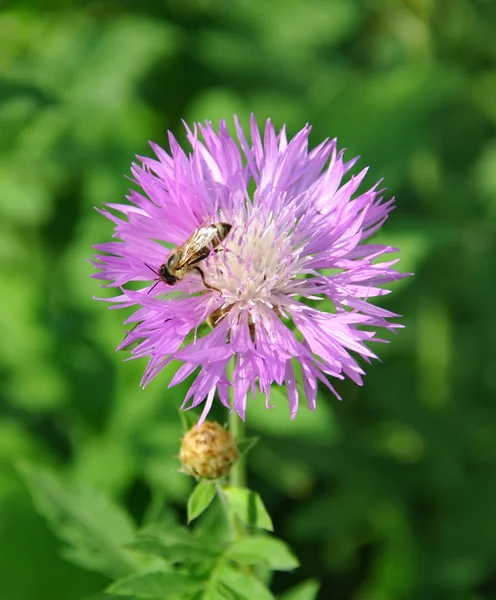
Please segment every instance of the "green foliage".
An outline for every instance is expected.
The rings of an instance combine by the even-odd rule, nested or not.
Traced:
[[[183,563],[193,565],[200,563],[211,565],[223,552],[227,534],[216,520],[209,522],[204,521],[202,525],[206,526],[205,537],[209,538],[209,543],[205,543],[205,539],[198,528],[193,531],[184,527],[178,526],[176,522],[168,520],[167,522],[160,522],[149,525],[140,532],[139,540],[130,547],[143,553],[162,558],[172,564]],[[226,517],[222,516],[223,522]]]
[[[177,598],[190,598],[197,591],[201,590],[203,583],[203,579],[194,577],[185,573],[159,571],[141,574],[120,580],[109,587],[108,591],[123,596],[133,596],[137,598],[151,598],[157,600],[164,597]]]
[[[224,494],[233,513],[245,524],[250,527],[265,529],[272,531],[273,527],[272,521],[259,495],[253,491],[246,488],[236,487],[229,487],[227,486],[222,489],[222,494]]]
[[[237,445],[240,456],[246,454],[256,445],[260,438],[258,437],[249,437],[251,438],[246,438],[240,441]]]
[[[24,463],[20,468],[22,475],[32,494],[37,508],[47,519],[56,533],[69,546],[63,550],[64,556],[85,568],[100,571],[112,577],[118,577],[133,571],[134,566],[132,557],[123,547],[135,539],[134,527],[127,514],[117,505],[102,494],[81,486],[72,486],[64,484],[57,476]]]
[[[190,522],[197,518],[210,504],[215,495],[215,484],[204,480],[201,480],[196,486],[188,499],[187,506],[188,522]]]
[[[279,600],[315,600],[318,594],[319,586],[317,582],[313,580],[308,580],[303,582],[279,596]]]
[[[292,570],[299,566],[298,561],[283,542],[274,538],[266,536],[251,536],[237,540],[232,546],[227,554],[228,558],[242,564],[248,564],[250,565],[260,563],[272,570]]]
[[[113,594],[106,592],[102,592],[104,593],[93,595],[83,600],[136,600],[138,597],[134,596],[126,595],[127,596]]]
[[[218,586],[224,586],[232,593],[232,597],[237,600],[242,599],[251,600],[255,598],[262,600],[272,600],[275,598],[268,589],[251,573],[246,573],[227,564],[222,564],[218,574]]]
[[[198,419],[196,413],[190,410],[186,411],[178,410],[178,412],[181,423],[183,433],[185,433],[195,426],[196,426]]]
[[[138,534],[128,514],[105,495],[79,485],[71,485],[53,473],[23,464],[20,470],[38,509],[48,520],[56,535],[69,546],[63,550],[64,557],[87,569],[100,571],[115,580],[105,591],[117,598],[123,597],[159,599],[164,597],[181,600],[195,597],[210,598],[227,593],[236,598],[241,597],[274,598],[265,584],[252,570],[252,566],[263,565],[271,570],[291,570],[298,566],[298,562],[286,545],[278,539],[259,535],[250,536],[238,529],[235,540],[230,537],[230,529],[219,527],[217,520],[211,521],[202,534],[178,525],[170,516],[163,515],[159,521],[151,523]],[[195,488],[187,505],[191,520],[199,516],[212,501],[216,491],[226,496],[233,505],[224,504],[225,520],[231,524],[237,516],[246,520],[243,497],[250,498],[256,507],[249,523],[254,527],[266,527],[268,516],[259,497],[245,489],[225,488],[201,481]],[[214,541],[215,533],[220,537],[218,542]]]
[[[274,387],[271,411],[260,397],[248,403],[247,432],[262,439],[248,454],[249,482],[263,497],[278,536],[290,543],[302,565],[295,573],[277,573],[269,588],[279,597],[304,600],[317,597],[315,580],[322,582],[320,597],[348,600],[485,600],[494,596],[495,554],[496,440],[494,434],[494,334],[496,185],[494,40],[495,2],[486,1],[289,0],[238,2],[185,0],[181,2],[43,2],[25,0],[3,4],[0,16],[0,295],[0,585],[2,600],[81,600],[110,584],[108,578],[59,559],[61,542],[78,565],[132,578],[142,570],[210,569],[225,551],[229,530],[216,500],[194,523],[194,537],[177,526],[169,514],[188,499],[193,484],[180,472],[177,458],[181,427],[177,412],[189,384],[166,388],[178,365],[170,365],[147,390],[139,389],[143,361],[122,362],[129,354],[112,352],[123,337],[128,310],[110,311],[91,297],[108,295],[91,279],[90,246],[110,238],[112,227],[92,207],[122,201],[130,184],[124,176],[136,154],[149,154],[148,139],[167,145],[167,128],[184,140],[180,119],[219,119],[237,112],[245,124],[251,111],[294,133],[308,121],[313,125],[312,144],[336,135],[349,156],[362,155],[359,168],[370,164],[369,185],[383,177],[398,206],[377,239],[400,248],[401,269],[417,273],[377,303],[404,316],[405,327],[391,344],[376,348],[383,362],[368,366],[364,387],[338,382],[342,404],[320,389],[316,414],[302,408],[293,422],[289,418],[286,399]],[[231,560],[198,595],[204,600],[236,598],[254,582]],[[36,504],[62,541],[58,541],[36,514],[14,465],[21,460],[31,465],[24,474]],[[68,475],[62,480],[53,475],[54,466]],[[227,415],[217,407],[216,418],[223,424]],[[152,523],[162,536],[147,532]]]

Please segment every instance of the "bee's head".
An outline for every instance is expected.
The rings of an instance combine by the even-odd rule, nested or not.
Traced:
[[[177,282],[177,278],[169,272],[166,262],[160,266],[159,273],[160,279],[169,285],[173,285]]]

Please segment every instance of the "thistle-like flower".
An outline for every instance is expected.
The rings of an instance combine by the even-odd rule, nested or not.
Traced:
[[[377,341],[375,329],[400,327],[387,320],[398,315],[369,303],[370,298],[390,293],[380,286],[405,276],[391,267],[398,261],[381,258],[397,250],[389,246],[363,243],[383,224],[393,207],[393,199],[384,202],[377,184],[366,192],[357,193],[367,169],[341,183],[356,161],[343,162],[343,153],[336,150],[336,140],[326,140],[309,152],[309,125],[288,142],[284,127],[277,135],[269,120],[262,136],[252,116],[250,144],[236,118],[237,142],[230,134],[223,120],[217,133],[209,122],[186,130],[192,150],[188,156],[169,133],[170,154],[152,143],[158,160],[140,157],[141,165],[134,164],[131,171],[144,194],[131,190],[128,204],[108,204],[109,209],[100,211],[115,223],[115,241],[96,246],[97,278],[112,282],[107,285],[123,292],[109,300],[119,307],[137,306],[136,312],[125,322],[135,324],[119,348],[134,345],[132,357],[150,357],[142,382],[146,386],[173,359],[183,363],[169,384],[174,386],[199,369],[182,406],[187,409],[205,402],[201,422],[207,415],[217,390],[221,402],[245,419],[248,392],[260,389],[269,408],[271,384],[286,385],[291,418],[295,416],[303,393],[310,408],[315,409],[318,380],[338,395],[328,378],[349,378],[361,385],[364,372],[356,357],[377,358],[365,342]],[[131,281],[148,282],[137,292],[124,287]],[[225,369],[234,356],[237,362],[230,380]],[[234,391],[231,407],[228,390],[231,385]]]

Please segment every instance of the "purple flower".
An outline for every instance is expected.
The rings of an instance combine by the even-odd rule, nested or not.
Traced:
[[[343,152],[336,152],[336,140],[326,140],[309,152],[308,147],[309,125],[288,142],[284,128],[277,134],[268,120],[262,138],[254,117],[251,118],[251,145],[235,117],[238,141],[231,137],[223,120],[217,133],[209,122],[186,130],[192,150],[188,156],[169,133],[170,154],[152,143],[158,160],[140,157],[141,165],[133,164],[132,172],[144,195],[131,189],[127,204],[107,204],[115,213],[101,210],[115,225],[115,241],[97,245],[95,277],[109,282],[122,293],[109,300],[119,307],[137,306],[136,312],[125,322],[136,324],[119,348],[135,345],[132,357],[150,357],[142,382],[146,386],[172,359],[183,362],[169,385],[174,386],[199,369],[182,406],[192,408],[205,401],[201,421],[210,410],[216,390],[222,403],[245,417],[248,391],[265,393],[268,408],[271,384],[286,385],[291,417],[296,415],[302,390],[312,411],[315,407],[319,379],[339,397],[328,378],[347,376],[360,385],[364,372],[356,357],[377,358],[365,342],[378,340],[374,328],[393,329],[400,326],[387,320],[396,314],[369,303],[370,298],[390,293],[379,286],[406,276],[391,268],[398,261],[381,258],[397,250],[389,246],[363,243],[383,224],[393,207],[393,199],[384,202],[377,184],[366,192],[356,193],[368,169],[342,183],[343,177],[357,161],[343,162]],[[168,259],[193,234],[197,241],[181,250],[186,269],[175,272]],[[123,287],[131,281],[146,282],[138,292]],[[232,356],[237,358],[231,381],[225,371]],[[215,224],[229,224],[227,235],[215,235]],[[228,386],[234,386],[233,407],[229,405]],[[164,268],[170,282],[164,280]]]

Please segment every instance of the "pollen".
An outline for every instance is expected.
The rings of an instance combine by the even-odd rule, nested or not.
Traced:
[[[235,306],[239,309],[253,311],[258,303],[262,303],[272,308],[277,305],[293,286],[296,273],[300,270],[298,256],[294,251],[292,231],[282,223],[276,223],[272,215],[254,210],[250,215],[242,214],[235,217],[231,231],[220,251],[212,254],[206,262],[205,273],[208,283],[221,292],[224,300],[224,307]]]

